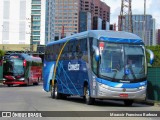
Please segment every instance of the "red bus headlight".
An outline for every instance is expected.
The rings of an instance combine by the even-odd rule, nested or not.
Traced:
[[[26,67],[27,63],[27,61],[25,59],[23,62],[23,66]]]

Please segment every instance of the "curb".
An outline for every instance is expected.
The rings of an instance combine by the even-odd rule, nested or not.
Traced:
[[[135,101],[138,103],[149,105],[156,106],[160,107],[160,102],[159,101],[149,100],[145,100],[143,101]]]
[[[156,102],[155,101],[154,106],[160,107],[160,102]]]
[[[0,80],[0,86],[1,86],[5,85],[3,84],[3,80]]]

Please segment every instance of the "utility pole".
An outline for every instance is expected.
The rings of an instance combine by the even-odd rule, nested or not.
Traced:
[[[132,5],[131,4],[132,0],[121,0],[121,9],[119,19],[119,26],[118,30],[120,31],[124,30],[122,31],[128,31],[132,33],[133,33],[132,17]]]
[[[64,38],[64,26],[63,24],[61,34],[61,38]]]

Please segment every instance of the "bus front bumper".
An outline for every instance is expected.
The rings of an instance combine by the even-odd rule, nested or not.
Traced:
[[[141,87],[143,86],[139,87],[141,88],[121,88],[115,87],[115,88],[107,86],[108,85],[102,84],[99,83],[98,85],[98,89],[97,89],[95,97],[94,94],[96,92],[93,92],[93,96],[96,98],[103,99],[125,99],[140,100],[145,100],[146,96],[146,86]]]
[[[8,85],[15,85],[13,84],[17,85],[15,84],[20,85],[25,85],[27,83],[23,80],[19,81],[21,80],[6,80],[2,83]]]

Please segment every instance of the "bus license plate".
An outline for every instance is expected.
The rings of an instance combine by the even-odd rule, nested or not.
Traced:
[[[128,94],[120,94],[119,96],[124,98],[128,98]]]

